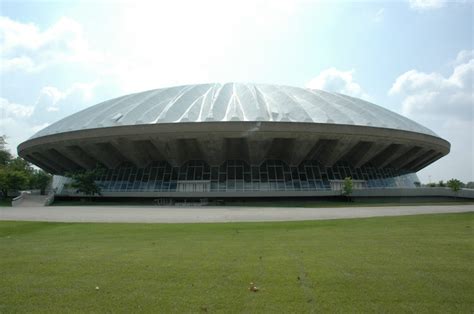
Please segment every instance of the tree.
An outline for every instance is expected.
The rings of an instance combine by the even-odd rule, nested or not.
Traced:
[[[474,182],[472,181],[471,181],[467,183],[465,187],[469,189],[474,189]]]
[[[51,179],[51,176],[42,170],[35,170],[32,165],[21,157],[13,157],[6,147],[6,136],[0,136],[0,189],[1,193],[0,197],[6,198],[8,195],[8,191],[12,190],[14,191],[31,188],[40,189],[43,194]]]
[[[5,146],[6,144],[6,137],[7,136],[4,135],[0,136],[0,167],[5,166],[9,163],[8,162],[12,159],[12,156]]]
[[[342,195],[346,197],[349,202],[351,199],[350,197],[353,191],[353,182],[351,177],[346,177],[344,180],[342,190]]]
[[[102,174],[103,170],[102,168],[94,168],[96,169],[84,170],[78,171],[66,174],[66,176],[71,178],[73,181],[70,186],[78,190],[77,192],[92,196],[96,194],[100,195],[101,187],[95,182],[96,178]]]
[[[462,182],[459,180],[454,178],[447,181],[447,186],[455,193],[455,197],[457,197],[457,194],[459,190],[460,190],[462,186]]]
[[[52,177],[52,176],[42,170],[35,170],[32,175],[30,179],[30,187],[34,189],[39,189],[42,196],[45,194],[46,189],[51,181]]]
[[[443,180],[440,180],[438,184],[438,187],[446,187],[446,185]]]
[[[0,187],[1,197],[4,198],[8,197],[8,190],[18,190],[26,188],[28,185],[29,180],[27,172],[20,166],[21,162],[15,160],[19,158],[14,159],[8,150],[5,146],[6,142],[6,136],[2,135],[0,138]]]
[[[26,173],[21,171],[13,170],[6,168],[0,168],[0,189],[4,198],[8,197],[8,190],[18,190],[25,189],[28,185],[29,179]]]

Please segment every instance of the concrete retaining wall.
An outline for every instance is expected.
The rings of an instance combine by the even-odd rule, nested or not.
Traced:
[[[193,198],[226,198],[247,197],[251,198],[272,197],[328,197],[341,195],[341,191],[335,190],[323,190],[319,191],[259,191],[237,192],[113,192],[103,193],[103,197],[163,197],[178,198],[182,197]],[[354,190],[352,196],[357,197],[454,197],[474,199],[474,190],[470,189],[462,189],[456,194],[448,188],[415,188],[411,189],[401,188],[372,188],[370,189],[364,189]],[[60,196],[83,197],[81,194],[67,193],[64,193]]]
[[[447,188],[416,188],[412,189],[394,188],[374,188],[372,189],[354,190],[353,196],[368,197],[432,197],[430,196],[439,197],[449,197],[470,198],[474,199],[474,189],[462,189],[458,191],[457,196],[451,189]]]

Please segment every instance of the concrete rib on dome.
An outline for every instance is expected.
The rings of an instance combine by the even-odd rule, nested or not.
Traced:
[[[219,84],[209,84],[189,85],[152,90],[128,95],[106,101],[67,117],[51,125],[32,136],[34,138],[66,132],[108,127],[188,122],[224,122],[229,121],[294,122],[333,124],[376,127],[420,133],[438,137],[434,132],[409,119],[369,102],[344,95],[316,90],[277,85],[233,83]]]

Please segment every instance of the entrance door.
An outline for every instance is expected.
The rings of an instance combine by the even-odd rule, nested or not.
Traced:
[[[210,191],[210,182],[208,181],[179,181],[177,187],[177,191],[180,192],[203,192]]]

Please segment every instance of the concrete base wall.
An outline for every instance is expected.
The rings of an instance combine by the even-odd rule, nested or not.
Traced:
[[[381,188],[373,188],[375,189],[354,190],[353,196],[368,197],[415,197],[426,196],[428,197],[433,196],[450,197],[469,198],[474,199],[474,189],[461,189],[456,195],[451,189],[447,188],[417,188],[413,189],[393,188],[389,188],[385,189]]]
[[[245,192],[126,192],[111,192],[102,194],[103,197],[144,197],[167,198],[234,198],[238,197],[259,198],[267,197],[271,198],[284,197],[328,197],[341,195],[341,191],[333,190],[324,190],[322,191],[261,191],[257,192],[253,191]],[[474,199],[474,190],[470,189],[462,189],[456,194],[448,188],[416,188],[412,189],[394,188],[374,188],[372,189],[366,189],[354,190],[352,196],[357,197],[454,197]],[[61,194],[61,196],[80,197],[84,195],[74,194]]]

